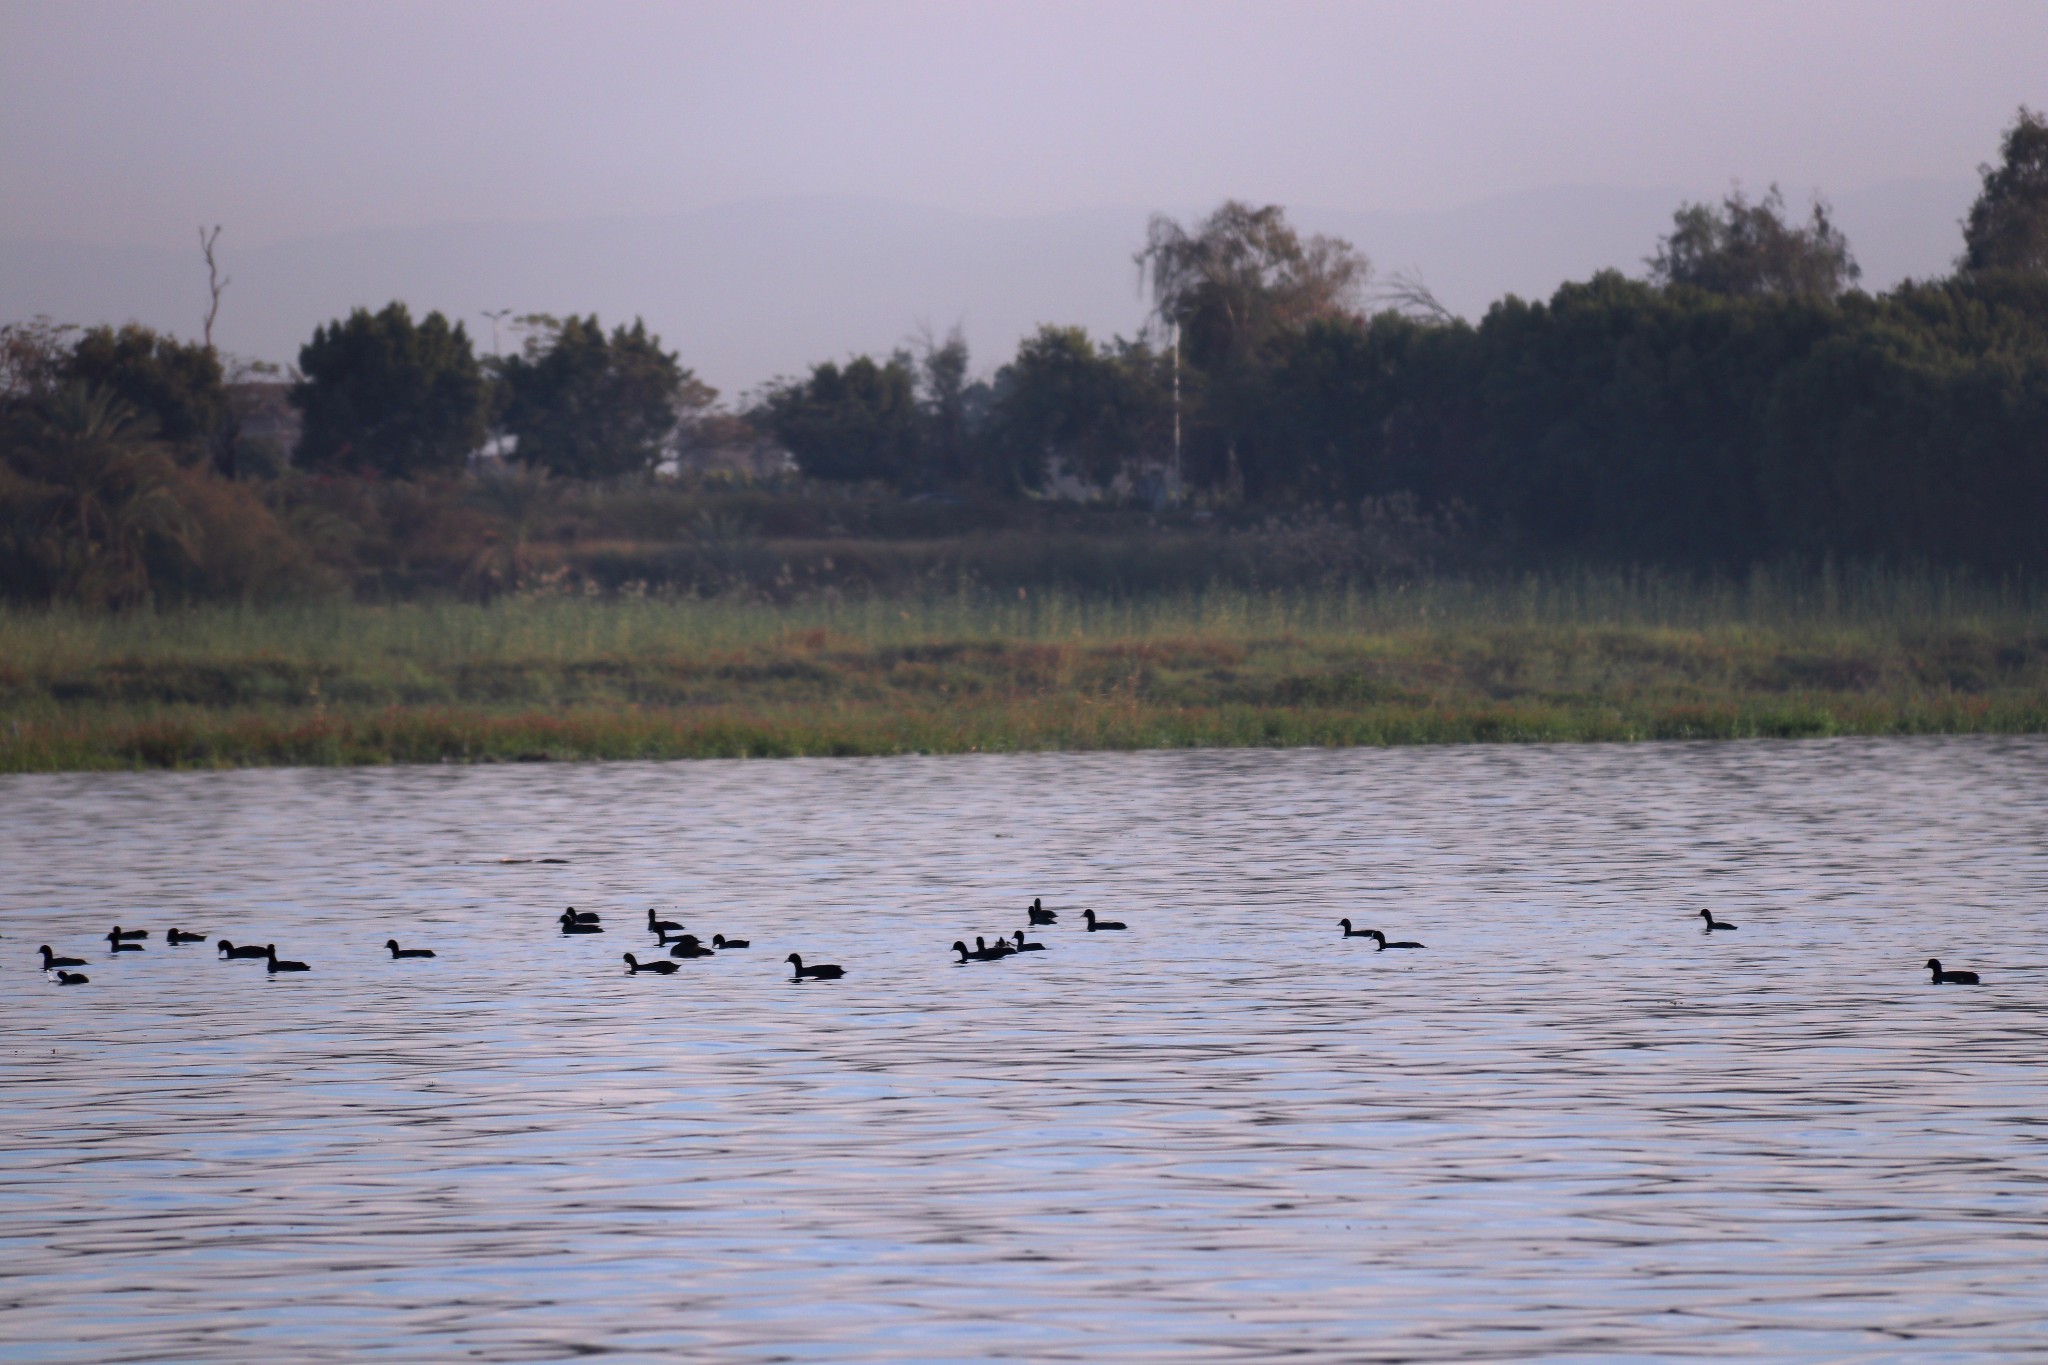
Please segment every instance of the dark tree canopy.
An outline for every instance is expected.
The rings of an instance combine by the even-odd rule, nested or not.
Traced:
[[[117,329],[105,325],[84,331],[64,364],[64,378],[104,390],[142,421],[153,426],[156,437],[187,463],[207,455],[212,444],[222,436],[229,412],[218,353],[201,343],[187,343],[132,323]]]
[[[498,362],[504,427],[517,438],[517,457],[569,478],[604,478],[651,472],[671,451],[671,439],[684,413],[708,407],[717,394],[680,366],[677,354],[661,350],[660,337],[649,333],[640,319],[606,334],[595,315],[562,320],[538,314],[523,320],[530,331],[523,354]]]
[[[882,364],[864,355],[842,367],[830,362],[815,366],[807,380],[785,380],[769,387],[753,416],[791,452],[805,476],[838,481],[880,480],[901,485],[914,481],[921,467],[920,418],[912,361],[899,353]]]
[[[1787,222],[1782,192],[1774,184],[1764,198],[1752,204],[1739,189],[1731,192],[1718,208],[1703,204],[1683,204],[1674,214],[1673,230],[1649,261],[1654,282],[1667,286],[1688,286],[1737,299],[1776,296],[1834,299],[1851,287],[1861,274],[1845,236],[1833,224],[1826,204],[1817,200],[1804,228]]]
[[[1015,360],[998,371],[991,422],[994,436],[1018,482],[1027,487],[1042,487],[1055,461],[1089,485],[1104,487],[1142,462],[1160,463],[1170,450],[1171,412],[1170,381],[1158,356],[1143,344],[1119,341],[1099,349],[1083,328],[1046,326],[1022,343]]]
[[[395,301],[376,314],[358,307],[347,318],[318,328],[298,359],[303,378],[292,387],[291,400],[304,416],[303,431],[295,458],[312,469],[371,472],[392,478],[459,472],[484,437],[484,378],[464,328],[433,311],[415,326],[406,305]]]
[[[2048,277],[2048,117],[2022,107],[2015,122],[2003,137],[2000,165],[1979,167],[1983,186],[1965,224],[1965,252],[1960,264],[1969,272],[2015,271]]]

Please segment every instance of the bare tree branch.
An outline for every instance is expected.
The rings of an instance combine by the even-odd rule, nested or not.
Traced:
[[[222,229],[220,225],[214,225],[210,232],[202,225],[199,229],[199,238],[204,259],[208,270],[210,302],[203,324],[203,343],[210,350],[213,346],[212,332],[219,310],[221,295],[231,282],[231,278],[220,276],[215,255],[215,245]]]

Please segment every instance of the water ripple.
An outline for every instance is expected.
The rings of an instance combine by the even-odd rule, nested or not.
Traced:
[[[2047,1246],[2048,742],[1978,738],[1670,746],[1258,752],[0,778],[0,1106],[0,1360],[550,1360],[600,1352],[627,1360],[1444,1360],[1578,1357],[2007,1358],[2048,1345],[2037,1284]],[[646,906],[755,945],[661,979],[621,974]],[[1019,928],[1032,894],[1062,911],[1043,955],[953,967],[944,945]],[[161,941],[171,924],[266,944],[316,966],[296,979]],[[29,949],[41,942],[92,960],[90,987],[47,985]],[[1341,915],[1430,945],[1387,954],[1336,936]],[[845,981],[791,986],[780,959],[790,950],[849,967]],[[1933,955],[1986,974],[1979,990],[1931,988],[1918,964]],[[151,927],[148,951],[112,961],[98,941],[112,921]],[[606,914],[606,935],[565,940],[550,919],[567,903]],[[1131,922],[1128,934],[1083,933],[1084,905]],[[437,948],[434,961],[389,962],[384,939]],[[1742,928],[1709,937],[1689,918],[1704,904]]]

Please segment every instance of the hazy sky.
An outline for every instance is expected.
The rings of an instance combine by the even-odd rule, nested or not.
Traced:
[[[1547,3],[1168,3],[1164,0],[732,3],[141,2],[0,0],[0,237],[131,244],[184,243],[197,222],[223,222],[241,244],[362,227],[680,211],[755,196],[861,194],[974,213],[1035,214],[1109,203],[1199,207],[1225,196],[1354,210],[1418,210],[1558,184],[1726,186],[1782,181],[1791,196],[1922,177],[1954,180],[1991,156],[2018,103],[2048,104],[2048,2],[2019,0]]]

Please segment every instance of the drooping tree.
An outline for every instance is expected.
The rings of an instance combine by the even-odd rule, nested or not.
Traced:
[[[415,325],[405,304],[395,301],[376,314],[358,307],[344,320],[319,327],[298,358],[302,379],[294,384],[289,399],[303,414],[303,428],[295,459],[306,468],[366,472],[399,479],[461,471],[484,436],[484,378],[463,325],[433,311]]]
[[[1649,260],[1653,282],[1665,286],[1688,286],[1737,299],[1779,296],[1833,299],[1849,289],[1862,274],[1844,235],[1833,223],[1826,204],[1816,198],[1804,227],[1787,222],[1782,194],[1775,184],[1761,200],[1751,203],[1738,187],[1718,207],[1688,202],[1674,212],[1673,229]]]
[[[679,421],[716,401],[716,391],[695,378],[640,320],[606,334],[595,314],[586,318],[533,315],[522,320],[529,331],[522,354],[497,362],[504,428],[517,439],[517,458],[565,477],[595,479],[648,473],[668,457]]]
[[[1190,229],[1162,215],[1152,218],[1145,247],[1134,258],[1151,287],[1155,316],[1175,330],[1180,354],[1200,375],[1201,403],[1192,409],[1187,427],[1190,473],[1198,483],[1222,484],[1241,478],[1247,497],[1258,498],[1268,483],[1259,460],[1258,435],[1275,344],[1319,321],[1355,316],[1371,269],[1368,259],[1343,239],[1297,233],[1279,206],[1254,207],[1232,199]]]
[[[1968,272],[2011,271],[2048,277],[2048,117],[2022,106],[2014,124],[2003,137],[2000,164],[1981,166],[1982,188],[1965,224],[1965,251],[1959,265]]]

